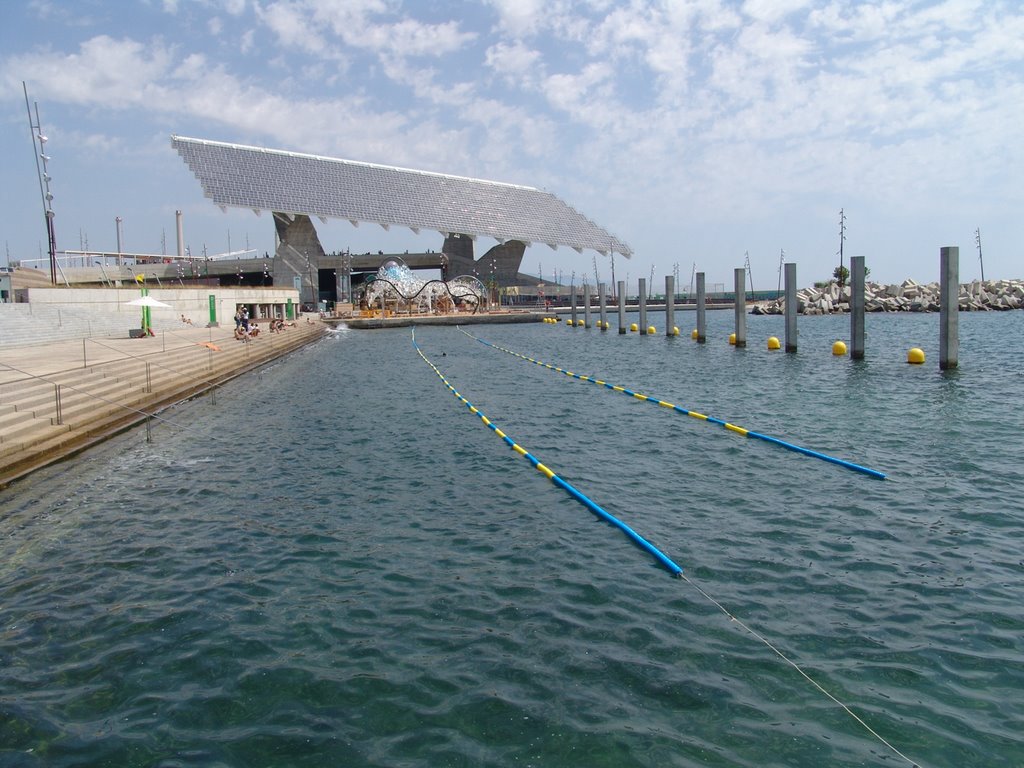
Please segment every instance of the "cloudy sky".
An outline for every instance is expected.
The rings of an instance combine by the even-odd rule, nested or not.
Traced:
[[[175,209],[184,211],[185,238],[193,253],[274,248],[272,219],[245,211],[220,212],[169,145],[172,133],[523,184],[551,191],[632,246],[634,259],[615,261],[617,279],[678,274],[687,286],[695,266],[712,283],[728,283],[748,256],[756,289],[776,288],[781,254],[797,264],[800,285],[827,278],[838,263],[840,210],[846,212],[845,256],[862,255],[878,281],[936,280],[940,246],[959,245],[962,281],[981,274],[974,232],[980,228],[986,278],[1024,276],[1024,5],[1018,0],[863,2],[813,0],[126,0],[4,0],[0,36],[0,201],[4,247],[0,261],[38,258],[46,237],[22,81],[39,109],[47,144],[59,248],[116,250],[115,216],[122,217],[126,251],[175,252]],[[317,225],[327,250],[439,250],[440,235],[334,221]],[[563,279],[594,274],[593,253],[531,246],[523,270]],[[597,256],[602,281],[610,278],[608,259]]]

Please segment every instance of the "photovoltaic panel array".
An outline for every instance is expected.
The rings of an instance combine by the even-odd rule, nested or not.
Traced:
[[[551,193],[529,187],[312,155],[183,137],[172,136],[172,144],[202,185],[205,196],[220,206],[296,214],[407,227],[414,230],[433,229],[445,235],[452,233],[544,244],[632,256],[631,248]]]

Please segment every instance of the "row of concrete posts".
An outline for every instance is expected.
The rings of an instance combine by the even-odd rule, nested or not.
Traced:
[[[952,369],[958,366],[958,338],[959,284],[958,275],[959,247],[940,248],[940,370]],[[850,305],[851,329],[850,359],[863,360],[865,355],[865,265],[863,256],[855,256],[850,259],[851,298]],[[796,263],[784,263],[785,297],[785,351],[793,354],[797,351],[797,315],[798,311]],[[746,347],[746,268],[736,268],[734,272],[735,296],[735,347]],[[706,306],[705,273],[699,271],[696,275],[696,339],[699,344],[706,342]],[[674,313],[674,276],[665,276],[666,314],[665,332],[667,336],[675,336]],[[639,278],[639,334],[647,335],[647,279]],[[626,334],[625,307],[625,281],[618,281],[618,318],[619,334]],[[607,329],[606,285],[598,283],[599,327]],[[583,327],[591,327],[591,294],[586,283],[583,287],[584,307]],[[577,323],[577,299],[574,291],[571,298],[571,314],[573,325]]]

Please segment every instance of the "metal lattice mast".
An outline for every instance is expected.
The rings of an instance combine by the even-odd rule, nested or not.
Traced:
[[[981,241],[980,228],[976,229],[976,242],[978,251],[980,268],[981,268],[981,279],[983,283],[985,281],[982,251],[982,245]]]

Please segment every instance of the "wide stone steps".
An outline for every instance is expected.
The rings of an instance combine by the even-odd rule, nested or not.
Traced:
[[[297,326],[270,339],[262,336],[247,343],[228,338],[213,338],[219,352],[204,346],[204,341],[183,341],[172,347],[171,342],[153,339],[140,340],[139,354],[98,362],[88,361],[88,355],[110,354],[100,349],[86,350],[88,366],[55,371],[40,378],[24,378],[0,384],[0,484],[17,469],[88,444],[145,418],[149,414],[191,395],[199,393],[321,337],[325,333],[322,324]],[[60,386],[60,421],[57,425],[56,385]]]

